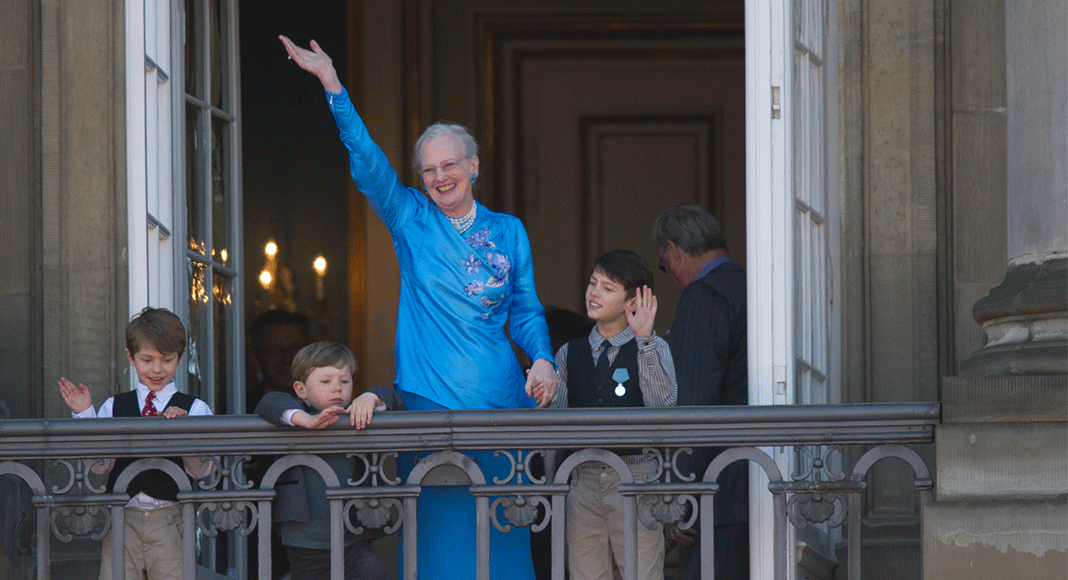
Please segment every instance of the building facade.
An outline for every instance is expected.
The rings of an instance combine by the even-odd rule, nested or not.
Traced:
[[[268,239],[282,244],[295,308],[321,315],[325,335],[354,346],[366,385],[392,382],[392,341],[398,283],[391,239],[351,185],[335,132],[315,81],[287,64],[275,35],[318,40],[334,58],[369,129],[403,176],[419,129],[440,118],[468,125],[482,144],[481,200],[492,208],[521,216],[530,234],[540,297],[545,304],[579,310],[583,278],[593,256],[615,247],[631,247],[655,264],[651,219],[669,202],[704,204],[722,221],[731,253],[750,272],[751,404],[781,404],[940,401],[944,413],[935,446],[922,453],[935,472],[936,500],[921,513],[897,471],[877,472],[865,496],[865,535],[876,548],[867,566],[900,577],[956,578],[973,566],[999,578],[1034,569],[1034,578],[1068,569],[1068,281],[1068,40],[1068,8],[1064,0],[1038,2],[938,0],[690,1],[443,0],[240,3],[236,0],[118,1],[1,0],[3,41],[0,233],[6,275],[0,278],[0,413],[11,419],[67,416],[55,385],[61,375],[89,384],[97,401],[130,387],[122,334],[127,319],[147,304],[177,311],[190,329],[189,353],[178,383],[223,413],[243,413],[247,378],[245,327],[265,304],[259,276]],[[0,544],[16,559],[28,533],[11,506],[0,508]],[[321,251],[331,263],[322,297],[315,295],[309,257]],[[676,298],[666,278],[657,279],[666,330]],[[808,542],[833,560],[835,539]]]

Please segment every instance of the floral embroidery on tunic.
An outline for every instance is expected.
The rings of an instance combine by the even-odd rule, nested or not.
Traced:
[[[498,307],[505,301],[507,291],[492,295],[483,295],[484,290],[492,288],[499,288],[508,284],[511,270],[511,263],[509,258],[505,253],[495,250],[490,250],[481,258],[471,251],[466,258],[461,258],[461,263],[468,275],[479,274],[484,265],[490,275],[488,280],[473,280],[462,289],[470,297],[481,296],[479,303],[482,307],[492,310]],[[496,248],[494,242],[490,239],[491,231],[488,227],[470,233],[466,241],[473,249]],[[483,319],[488,319],[489,312],[481,314]]]
[[[510,261],[506,255],[495,250],[491,250],[486,254],[487,266],[496,272],[486,283],[486,287],[495,288],[500,287],[507,284],[511,267]]]
[[[474,253],[470,253],[468,258],[460,260],[465,267],[468,275],[479,273],[482,262],[476,257]]]
[[[491,233],[489,228],[485,228],[472,232],[468,237],[467,242],[472,248],[476,249],[494,247],[495,245],[489,238]]]
[[[482,293],[483,288],[483,284],[480,280],[476,280],[465,286],[464,290],[468,296],[476,296]]]
[[[483,296],[480,301],[481,305],[491,310],[498,307],[504,302],[505,295],[502,294],[495,297]],[[482,316],[483,319],[488,319],[490,313],[484,313]]]

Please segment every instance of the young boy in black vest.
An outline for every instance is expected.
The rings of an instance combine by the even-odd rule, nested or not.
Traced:
[[[174,376],[182,360],[186,344],[185,329],[179,318],[168,310],[146,307],[126,325],[126,354],[136,373],[138,384],[134,390],[108,398],[97,412],[93,407],[91,394],[84,384],[75,385],[65,377],[59,380],[61,395],[75,418],[140,417],[161,417],[169,419],[183,416],[212,415],[211,410],[204,401],[177,391]],[[136,475],[125,490],[132,496],[125,510],[125,578],[146,578],[150,580],[183,579],[181,510],[177,500],[178,486],[170,476],[159,470],[148,470]],[[93,463],[92,470],[96,473],[109,473],[108,490],[111,491],[120,473],[137,458],[119,458]],[[214,464],[209,460],[199,458],[170,458],[184,467],[186,473],[196,480],[211,474]],[[103,540],[100,580],[112,580],[112,556],[110,532]]]
[[[672,357],[667,343],[652,330],[658,302],[652,292],[653,277],[646,261],[630,250],[612,250],[595,261],[585,296],[587,315],[597,324],[588,336],[565,343],[557,353],[559,388],[549,407],[642,407],[673,406],[678,395]],[[624,563],[623,499],[617,488],[620,482],[620,476],[605,463],[590,461],[579,465],[572,473],[571,488],[566,499],[566,536],[568,548],[568,569],[571,580],[611,579],[613,575],[613,562],[622,570]],[[663,580],[664,541],[662,528],[658,523],[652,531],[639,522],[637,526],[638,539],[637,579]],[[618,452],[630,468],[636,482],[657,474],[657,461],[635,449]]]

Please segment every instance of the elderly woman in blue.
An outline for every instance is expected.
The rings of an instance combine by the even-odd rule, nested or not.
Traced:
[[[493,212],[472,199],[480,168],[476,142],[462,126],[439,123],[428,128],[415,145],[415,169],[422,177],[425,192],[404,186],[357,114],[329,58],[313,40],[307,51],[281,36],[291,60],[320,79],[343,142],[349,151],[353,181],[390,231],[398,257],[401,275],[395,358],[397,375],[395,383],[409,410],[473,409],[546,407],[559,387],[544,312],[536,294],[529,243],[522,223],[514,216]],[[475,504],[465,488],[426,487],[419,501],[419,578],[475,578]],[[533,579],[527,528],[501,534],[491,527],[491,577],[520,580]],[[490,481],[502,460],[487,453],[476,457],[479,466]],[[534,362],[525,378],[508,339],[508,334]]]

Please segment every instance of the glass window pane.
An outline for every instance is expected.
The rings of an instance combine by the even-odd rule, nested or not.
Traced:
[[[213,276],[214,344],[215,396],[213,411],[217,414],[231,413],[235,411],[227,403],[227,394],[228,388],[231,384],[230,375],[230,359],[228,355],[230,346],[230,326],[233,310],[232,289],[232,280],[215,272]]]
[[[211,104],[215,107],[230,112],[228,87],[229,83],[229,73],[228,28],[226,3],[218,0],[209,0],[209,13],[211,63]]]
[[[212,257],[214,261],[226,265],[231,255],[231,233],[232,197],[230,189],[229,174],[231,154],[230,124],[220,119],[212,117],[212,196],[211,200],[213,244]]]
[[[193,105],[187,105],[186,124],[186,197],[187,231],[190,249],[203,255],[207,254],[205,219],[202,207],[205,167],[205,158],[200,119],[203,113],[202,109]]]
[[[804,225],[801,212],[795,209],[794,214],[793,233],[795,250],[793,254],[794,286],[793,298],[794,324],[793,332],[794,346],[794,355],[799,357],[803,356],[805,317],[809,311],[806,305],[806,294],[804,290],[804,279],[803,248],[802,229]]]
[[[145,154],[146,206],[148,213],[154,216],[158,216],[160,203],[158,186],[160,175],[159,143],[156,139],[162,140],[163,136],[159,134],[159,97],[163,96],[158,89],[159,75],[155,69],[146,70],[145,79],[145,127],[146,131]]]
[[[202,32],[199,26],[201,15],[199,8],[201,0],[185,0],[185,88],[185,92],[205,101],[203,93],[204,91],[201,72],[203,61]]]
[[[209,306],[210,294],[207,266],[197,261],[187,258],[189,282],[190,282],[188,344],[187,360],[189,393],[203,399],[208,388],[209,373],[206,349],[210,348]]]

